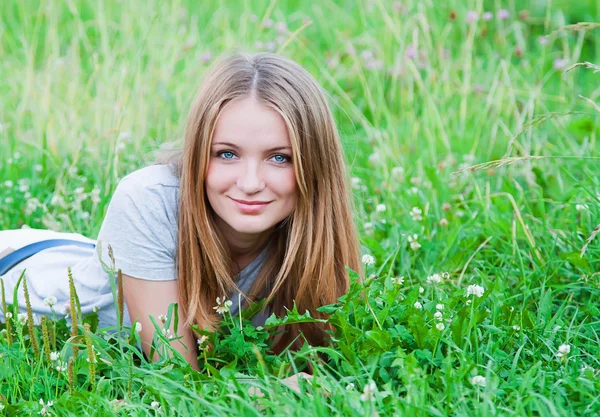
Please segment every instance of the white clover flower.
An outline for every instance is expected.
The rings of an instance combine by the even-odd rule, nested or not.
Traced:
[[[436,303],[436,310],[443,310],[444,308],[443,304],[438,303],[437,305]]]
[[[417,238],[418,240],[418,235],[416,234],[411,235],[413,236],[408,236],[408,241],[410,244],[411,249],[416,250],[420,248],[422,246],[418,243]]]
[[[5,180],[7,181],[3,181],[5,182],[3,183],[6,188],[12,188],[14,184],[13,181],[9,180]]]
[[[360,397],[360,400],[364,402],[368,401],[372,401],[375,399],[375,395],[377,388],[377,387],[374,381],[370,380],[368,384],[366,384]]]
[[[444,227],[448,226],[449,222],[446,218],[442,218],[439,223],[440,225]]]
[[[425,290],[424,287],[420,286],[422,287],[419,287],[419,292],[420,294],[424,293]]]
[[[25,313],[19,313],[17,317],[17,320],[20,325],[25,325],[25,324],[27,321],[27,314]]]
[[[363,227],[365,230],[366,231],[371,231],[373,228],[373,223],[369,222],[365,222],[363,225]]]
[[[208,339],[208,337],[204,335],[203,335],[197,339],[197,344],[200,349],[202,349],[205,347],[203,346]]]
[[[365,265],[370,266],[374,264],[375,263],[375,259],[372,255],[366,254],[362,256],[362,261]]]
[[[570,345],[566,344],[561,344],[558,349],[557,356],[557,357],[561,358],[565,356],[569,353],[571,348]]]
[[[519,330],[521,329],[519,325],[514,325],[512,326],[513,330],[517,331],[521,331]]]
[[[65,316],[65,317],[69,315],[71,311],[70,304],[64,304],[62,308],[62,314],[66,315]]]
[[[155,410],[159,410],[161,407],[160,403],[157,401],[152,401],[150,406]]]
[[[402,182],[404,182],[405,178],[404,177],[404,168],[399,166],[395,166],[397,167],[393,167],[391,171],[391,175],[397,179],[397,181]]]
[[[13,316],[14,315],[10,312],[6,312],[5,314],[5,318],[7,319],[11,319]]]
[[[48,407],[50,407],[53,405],[53,401],[49,401],[46,403],[45,404],[42,398],[40,398],[39,402],[42,407],[41,411],[37,414],[43,415],[41,416],[49,415],[49,412]]]
[[[230,308],[233,304],[231,300],[227,300],[224,296],[222,303],[220,297],[217,297],[216,302],[217,304],[218,305],[212,308],[218,312],[216,313],[223,314],[230,311]]]
[[[66,363],[62,361],[58,361],[57,364],[56,368],[55,366],[56,371],[61,372],[65,372],[67,369]]]
[[[423,219],[422,216],[422,210],[416,207],[413,207],[409,213],[409,214],[414,221],[420,221]]]
[[[379,161],[380,161],[381,157],[379,151],[376,151],[370,155],[368,159],[370,163],[375,163]]]
[[[413,194],[418,194],[419,190],[417,187],[411,187],[409,191]]]
[[[361,182],[360,178],[356,177],[352,177],[351,180],[352,188],[356,189],[360,189]]]
[[[423,306],[422,305],[419,301],[417,301],[414,303],[414,307],[419,310],[421,310]]]
[[[437,322],[436,327],[439,331],[443,331],[445,329],[445,325],[442,323],[438,323]]]
[[[47,296],[43,301],[45,305],[51,308],[52,308],[56,305],[57,301],[57,298],[54,296]]]
[[[484,288],[478,285],[474,284],[475,285],[470,285],[468,286],[466,296],[474,295],[478,297],[482,297],[485,290]]]
[[[441,320],[443,317],[442,313],[438,311],[434,314],[434,318],[438,320]]]
[[[487,382],[485,377],[478,375],[477,375],[471,378],[471,384],[474,386],[478,386],[485,387]]]
[[[135,326],[135,330],[138,334],[139,333],[141,332],[143,328],[141,323],[140,322],[136,322]]]
[[[435,273],[432,275],[427,277],[427,282],[430,283],[439,283],[441,282],[441,278],[440,274],[436,273]]]
[[[51,351],[50,356],[51,361],[57,361],[59,358],[59,353],[57,352],[52,352]]]
[[[402,276],[400,277],[393,277],[391,278],[391,282],[396,285],[402,285],[404,282],[404,277]]]
[[[376,212],[380,212],[379,213],[386,211],[386,205],[384,204],[378,204],[376,207]]]

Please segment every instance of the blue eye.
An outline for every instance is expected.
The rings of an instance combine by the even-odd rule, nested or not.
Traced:
[[[234,154],[232,152],[228,151],[224,151],[219,153],[219,156],[229,155],[233,156]],[[232,159],[229,157],[225,156],[224,159]]]
[[[288,161],[288,157],[287,157],[284,155],[279,154],[277,155],[276,155],[272,158],[281,158],[281,159],[275,161],[278,163],[284,163]]]

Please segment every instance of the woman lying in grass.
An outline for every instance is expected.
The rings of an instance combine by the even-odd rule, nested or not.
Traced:
[[[319,317],[316,307],[334,302],[349,289],[347,266],[361,274],[359,243],[353,222],[346,167],[339,135],[324,93],[313,77],[296,63],[276,55],[263,53],[254,55],[234,55],[217,63],[207,74],[188,115],[183,149],[125,177],[117,186],[97,238],[98,251],[94,250],[95,241],[80,235],[40,230],[0,230],[0,274],[9,295],[25,268],[34,314],[51,315],[53,309],[60,312],[68,300],[67,266],[72,269],[83,315],[97,309],[101,326],[116,326],[116,313],[109,278],[100,261],[110,264],[108,250],[111,246],[117,268],[122,270],[125,305],[125,325],[140,322],[143,349],[148,355],[155,330],[148,316],[163,316],[171,303],[177,303],[186,323],[178,328],[182,343],[172,344],[194,368],[198,369],[195,335],[189,324],[212,330],[219,320],[219,312],[230,303],[233,315],[250,302],[267,298],[264,308],[252,321],[259,326],[271,312],[281,316],[295,302],[299,311]],[[301,347],[300,331],[313,346],[326,343],[326,325],[312,323],[289,325],[271,341],[274,352]],[[26,308],[21,290],[19,308]],[[27,245],[44,242],[36,247]]]

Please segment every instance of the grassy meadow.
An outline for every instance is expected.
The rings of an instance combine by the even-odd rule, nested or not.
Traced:
[[[294,310],[285,318],[271,318],[263,328],[253,328],[247,318],[227,315],[219,332],[206,335],[213,347],[200,355],[201,373],[167,354],[167,336],[157,331],[156,344],[162,359],[149,364],[134,347],[139,337],[134,329],[122,329],[126,336],[118,340],[95,326],[94,316],[80,321],[75,337],[61,314],[32,329],[11,307],[12,294],[7,294],[10,328],[0,324],[0,416],[164,415],[423,416],[600,416],[600,243],[594,238],[600,222],[599,110],[600,29],[596,29],[600,0],[530,0],[274,1],[0,0],[0,229],[44,228],[96,237],[113,190],[122,176],[152,162],[158,151],[180,145],[186,114],[206,68],[221,55],[239,51],[275,51],[295,60],[309,70],[327,89],[344,142],[368,277],[362,285],[354,276],[352,288],[337,304],[324,307],[336,329],[330,348],[305,347],[299,352],[270,353],[266,339],[278,324],[312,320]],[[315,368],[312,383],[300,381],[300,393],[286,387],[280,380],[310,364]]]

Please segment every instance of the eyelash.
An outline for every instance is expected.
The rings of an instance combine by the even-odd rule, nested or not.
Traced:
[[[288,156],[284,154],[276,154],[272,157],[281,156],[283,157],[287,160],[283,162],[276,162],[277,164],[282,165],[291,161],[291,158]],[[224,160],[232,160],[229,158],[221,158],[223,154],[228,153],[235,155],[235,153],[231,151],[225,150],[223,151],[221,151],[217,152],[216,156],[219,157]]]

